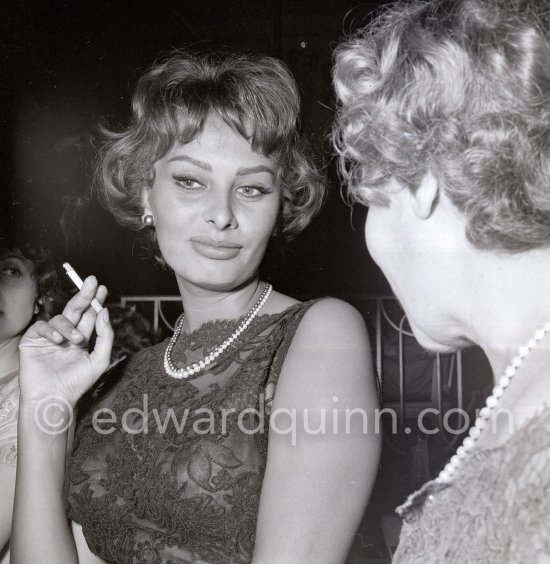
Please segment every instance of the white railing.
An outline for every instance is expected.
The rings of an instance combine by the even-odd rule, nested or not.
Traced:
[[[357,307],[363,314],[367,322],[374,330],[373,342],[375,350],[375,363],[380,389],[384,389],[384,370],[383,363],[385,348],[388,346],[384,339],[385,331],[394,331],[398,334],[399,384],[399,401],[395,403],[385,403],[385,407],[396,408],[401,424],[412,410],[419,410],[426,407],[434,407],[442,417],[443,411],[443,389],[450,389],[456,372],[456,408],[463,409],[463,388],[462,355],[458,352],[452,356],[447,373],[443,375],[441,354],[434,354],[432,382],[434,392],[431,402],[406,402],[406,378],[405,339],[415,339],[409,329],[405,314],[401,312],[398,319],[393,319],[387,310],[390,303],[395,309],[398,301],[392,296],[343,296],[348,301]],[[121,307],[130,307],[138,310],[152,320],[153,328],[157,333],[161,328],[172,332],[182,309],[180,296],[171,295],[154,295],[150,296],[123,296],[120,301]],[[172,311],[167,314],[166,309],[170,307]]]
[[[123,307],[135,307],[137,303],[146,304],[151,304],[153,308],[152,318],[153,328],[155,332],[158,332],[160,328],[160,323],[161,321],[166,329],[173,331],[175,327],[175,322],[170,322],[167,318],[162,306],[167,303],[174,304],[178,303],[181,304],[181,300],[180,296],[168,295],[150,295],[148,296],[122,296],[120,300],[120,305]]]

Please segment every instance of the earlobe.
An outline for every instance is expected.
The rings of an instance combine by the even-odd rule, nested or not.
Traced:
[[[154,227],[154,216],[150,205],[149,198],[150,188],[144,187],[141,192],[141,202],[143,213],[141,217],[141,223],[147,227]]]
[[[415,193],[412,193],[414,210],[416,215],[421,219],[428,219],[431,215],[437,204],[439,193],[439,187],[438,182],[434,175],[428,170],[423,177]]]

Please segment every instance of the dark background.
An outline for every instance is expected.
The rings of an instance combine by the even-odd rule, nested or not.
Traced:
[[[90,142],[100,119],[113,127],[126,122],[130,114],[130,98],[136,80],[158,55],[176,48],[217,49],[259,52],[283,59],[294,73],[302,93],[302,128],[325,158],[330,196],[319,218],[276,260],[266,266],[266,272],[276,289],[302,299],[326,295],[342,297],[358,306],[370,321],[373,302],[365,297],[391,293],[383,276],[367,255],[363,233],[366,210],[358,206],[352,212],[341,196],[341,185],[328,139],[336,105],[330,77],[333,47],[347,34],[368,21],[369,15],[384,1],[332,0],[137,0],[83,1],[5,0],[0,4],[0,118],[3,132],[0,141],[0,196],[2,227],[12,229],[22,225],[56,248],[60,262],[69,260],[82,276],[94,273],[110,289],[113,302],[121,294],[178,294],[173,276],[156,265],[138,241],[135,233],[117,226],[112,218],[89,198],[90,168],[94,152]],[[430,445],[424,436],[400,434],[385,442],[379,481],[350,555],[349,563],[386,562],[379,515],[391,515],[397,503],[437,471],[449,452],[449,446],[441,442]],[[411,349],[406,369],[421,371],[421,392],[431,398],[433,357],[425,359],[426,353]],[[475,357],[465,371],[470,381],[470,408],[476,407],[481,361]],[[384,358],[386,397],[390,388],[393,358]]]
[[[93,150],[89,141],[101,119],[113,127],[125,122],[130,114],[130,100],[135,81],[159,54],[189,45],[199,49],[228,48],[232,50],[259,52],[283,59],[294,73],[302,93],[302,128],[325,158],[330,195],[323,212],[297,241],[288,246],[283,257],[267,265],[266,273],[278,290],[303,298],[330,294],[351,299],[359,295],[389,292],[383,277],[367,256],[363,235],[365,210],[358,207],[352,212],[340,196],[341,188],[328,138],[335,105],[330,72],[332,51],[339,39],[366,20],[378,3],[353,0],[186,0],[44,2],[25,0],[1,4],[2,45],[2,185],[3,223],[12,218],[54,243],[61,261],[69,260],[82,276],[93,273],[111,289],[111,298],[121,294],[174,294],[178,291],[172,276],[155,265],[136,240],[136,234],[121,228],[88,197]],[[16,211],[7,204],[13,199]]]

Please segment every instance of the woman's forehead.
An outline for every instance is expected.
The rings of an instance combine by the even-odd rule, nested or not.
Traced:
[[[0,245],[0,260],[6,260],[13,259],[17,260],[21,262],[30,268],[33,266],[33,262],[23,255],[23,253],[18,249]]]

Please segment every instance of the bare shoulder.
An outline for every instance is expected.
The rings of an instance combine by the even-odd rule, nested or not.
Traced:
[[[368,336],[366,326],[362,316],[358,310],[346,302],[335,298],[327,298],[318,301],[311,306],[304,316],[297,331],[295,339],[306,344],[320,343],[334,346],[338,345],[355,346],[359,344],[363,347],[368,341]]]
[[[328,298],[314,303],[305,314],[298,327],[282,367],[274,402],[278,406],[307,406],[311,407],[312,403],[321,407],[332,406],[333,397],[337,396],[350,405],[375,404],[375,393],[370,346],[366,326],[360,313],[350,305],[338,299]]]

